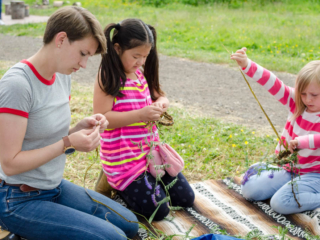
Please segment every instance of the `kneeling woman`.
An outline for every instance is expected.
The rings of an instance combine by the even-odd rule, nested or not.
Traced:
[[[83,119],[74,127],[69,129],[71,117],[69,103],[71,83],[70,78],[71,73],[85,67],[89,57],[97,53],[105,52],[106,48],[105,36],[97,19],[85,9],[76,7],[64,7],[55,12],[48,21],[44,37],[44,45],[39,51],[29,58],[16,64],[6,72],[0,82],[0,189],[0,227],[10,231],[28,239],[122,239],[131,238],[137,233],[138,224],[127,221],[106,207],[92,201],[83,188],[62,179],[67,154],[75,150],[84,152],[88,152],[96,148],[99,144],[99,133],[106,128],[108,123],[103,115],[97,114]],[[129,211],[117,203],[104,196],[89,190],[91,196],[113,209],[131,221],[137,221],[136,217]]]

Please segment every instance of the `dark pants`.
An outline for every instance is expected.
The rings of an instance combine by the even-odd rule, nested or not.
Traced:
[[[156,180],[151,174],[147,172],[142,174],[123,191],[117,191],[122,196],[129,206],[133,211],[143,215],[149,220],[150,217],[157,208],[157,203],[166,197],[164,186],[159,181],[156,187]],[[171,200],[172,206],[188,207],[192,207],[195,197],[194,192],[185,178],[182,173],[179,173],[177,177],[178,177],[178,181],[168,190]],[[168,214],[170,210],[169,209],[167,203],[163,203],[159,208],[154,218],[155,221],[159,221],[165,218]],[[166,185],[170,184],[176,177],[172,177],[166,173],[162,178],[163,183]]]

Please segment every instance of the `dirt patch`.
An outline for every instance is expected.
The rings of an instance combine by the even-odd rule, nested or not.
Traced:
[[[179,104],[200,115],[211,117],[219,118],[225,121],[248,126],[256,130],[271,133],[273,132],[270,126],[251,93],[237,68],[228,66],[201,62],[196,62],[184,59],[160,55],[160,79],[163,90],[166,92],[169,99],[173,104]],[[42,45],[42,40],[38,38],[9,36],[0,34],[0,60],[16,62],[29,57],[37,51]],[[264,89],[260,85],[250,81],[253,89],[268,115],[276,127],[277,131],[280,132],[285,124],[287,115],[287,110]],[[82,69],[72,76],[73,80],[85,84],[93,84],[99,66],[100,56],[95,56],[89,59],[86,69]],[[294,86],[295,75],[275,72],[275,73],[287,86]]]

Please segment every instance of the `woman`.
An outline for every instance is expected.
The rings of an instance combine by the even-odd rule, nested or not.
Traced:
[[[137,233],[138,225],[127,221],[106,207],[92,201],[83,188],[62,179],[67,154],[77,151],[88,152],[96,148],[99,144],[99,135],[107,126],[108,122],[103,115],[97,114],[83,119],[74,127],[69,129],[71,118],[69,104],[71,83],[70,78],[71,73],[85,67],[89,57],[98,53],[104,53],[106,49],[106,41],[100,25],[96,18],[87,10],[77,7],[64,7],[55,12],[48,21],[43,40],[44,44],[41,49],[27,60],[23,60],[9,69],[0,81],[0,177],[0,226],[5,229],[28,239],[122,239],[131,238]],[[129,211],[117,203],[93,191],[88,191],[92,197],[110,207],[130,221],[137,221],[136,217]]]

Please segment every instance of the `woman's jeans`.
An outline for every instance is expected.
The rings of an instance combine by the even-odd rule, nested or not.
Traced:
[[[31,240],[42,239],[51,240],[69,240],[74,239],[78,240],[82,239],[89,240],[104,240],[108,239],[113,240],[131,238],[136,235],[138,228],[138,224],[128,222],[118,215],[104,206],[93,201],[87,194],[84,188],[76,185],[63,179],[61,183],[57,188],[50,190],[39,190],[28,192],[22,192],[18,187],[3,185],[3,180],[0,186],[0,226],[4,229]],[[133,221],[138,221],[133,213],[114,201],[94,191],[88,190],[89,194],[95,199],[105,204],[123,216],[128,220]]]
[[[293,188],[297,199],[301,206],[300,209],[295,199],[292,190],[291,177],[291,173],[277,167],[271,166],[279,170],[266,170],[266,164],[262,163],[256,163],[250,167],[244,177],[247,181],[242,186],[242,193],[245,198],[255,201],[265,200],[271,198],[270,204],[273,210],[282,214],[289,214],[301,212],[309,210],[313,210],[320,207],[320,173],[310,173],[299,176],[295,174],[293,182]],[[259,174],[259,168],[261,172]]]

